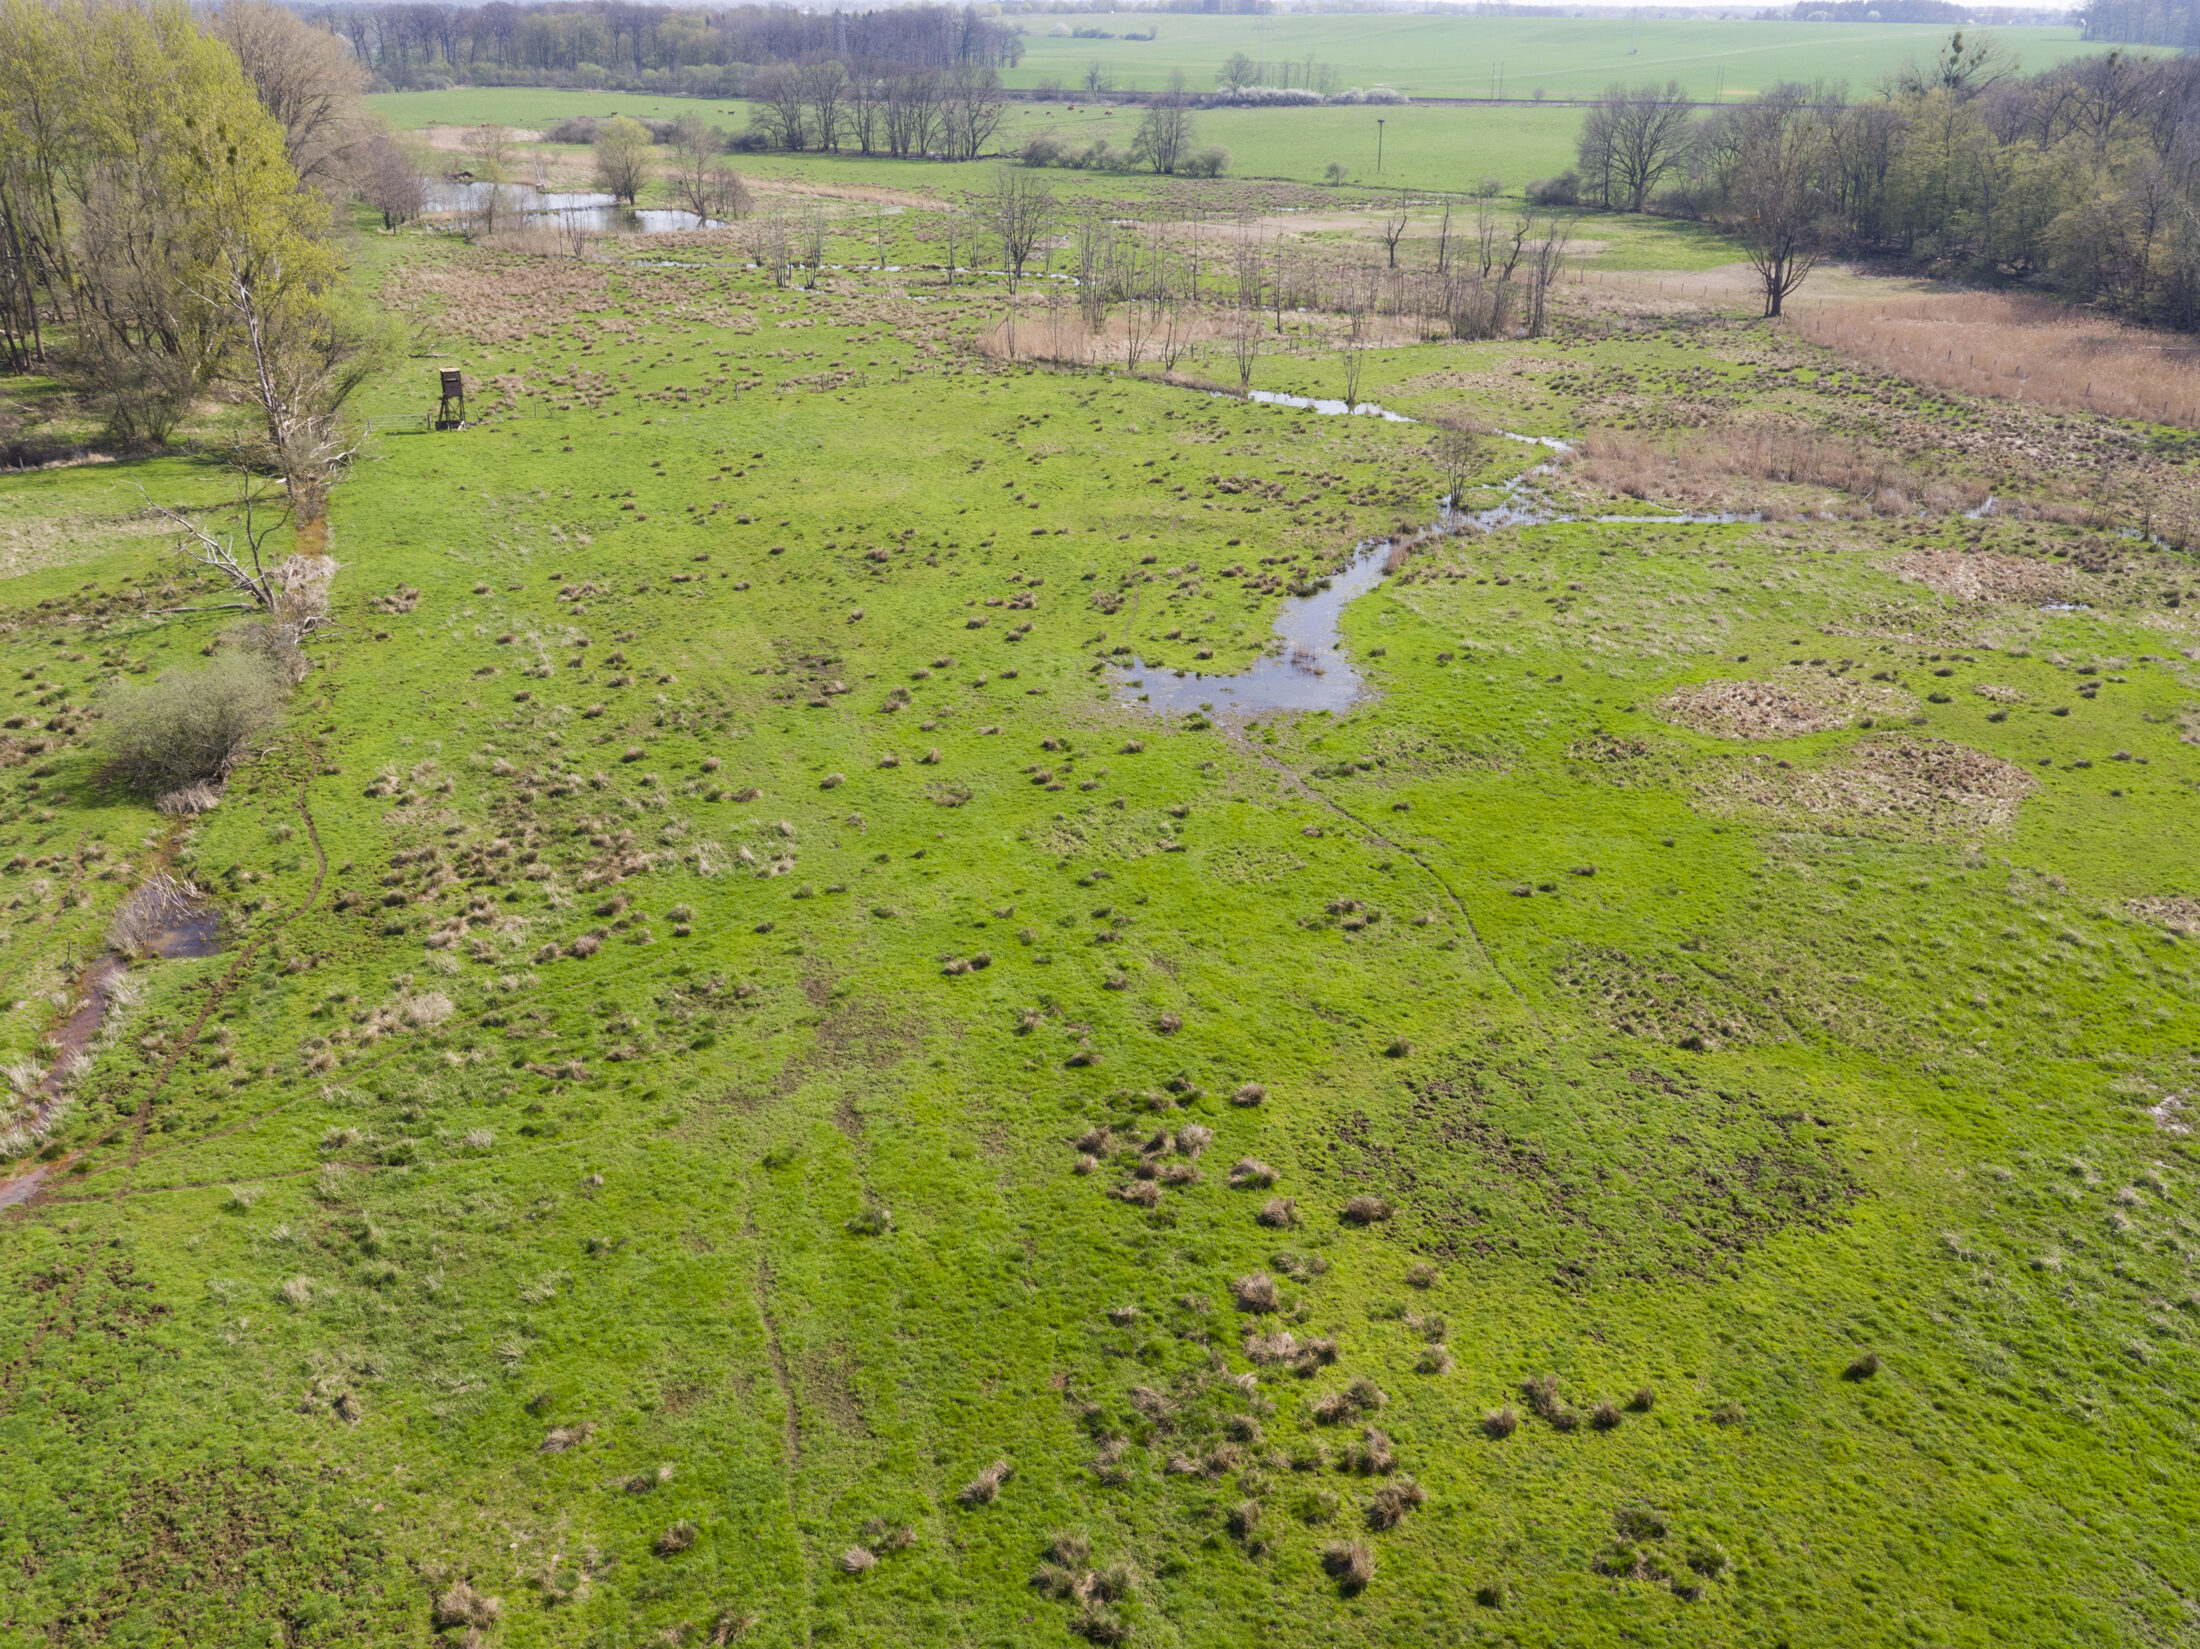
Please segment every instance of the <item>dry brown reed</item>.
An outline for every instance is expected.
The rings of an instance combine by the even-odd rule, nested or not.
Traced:
[[[1765,426],[1693,431],[1664,442],[1625,431],[1599,430],[1583,438],[1571,469],[1584,478],[1615,493],[1646,500],[1782,512],[1755,490],[1738,493],[1720,481],[1737,479],[1828,489],[1849,495],[1855,502],[1841,513],[1910,516],[1922,509],[1944,514],[1977,507],[1989,495],[1985,483],[1950,477],[1930,479],[1893,462],[1867,445],[1809,431]]]
[[[1904,379],[1974,395],[2004,397],[2055,409],[2200,427],[2200,345],[2089,315],[2040,297],[1950,292],[1881,302],[1829,302],[1790,309],[1789,324],[1799,336]]]

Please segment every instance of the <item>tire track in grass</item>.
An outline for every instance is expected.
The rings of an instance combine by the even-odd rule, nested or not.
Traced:
[[[1323,792],[1313,787],[1291,765],[1251,745],[1240,732],[1232,731],[1232,741],[1253,755],[1264,767],[1283,777],[1294,792],[1342,817],[1374,841],[1408,858],[1440,887],[1457,912],[1483,962],[1504,985],[1540,1031],[1549,1032],[1539,1012],[1496,960],[1465,902],[1449,880],[1416,850],[1390,837]]]
[[[265,945],[316,904],[327,876],[327,860],[306,798],[313,770],[299,781],[296,806],[305,823],[317,860],[317,872],[303,901],[260,933],[236,957],[228,971],[211,987],[187,1034],[179,1039],[146,1090],[132,1119],[130,1155],[122,1165],[123,1181],[102,1199],[116,1206],[131,1192],[129,1177],[138,1166],[154,1102],[198,1038],[216,1007],[228,996]],[[100,1250],[97,1246],[90,1249],[50,1312],[33,1331],[20,1354],[0,1372],[0,1400],[12,1396],[23,1374],[29,1369],[50,1333],[71,1311]],[[94,1145],[111,1143],[118,1136],[112,1132]],[[315,742],[313,767],[317,769],[319,744]]]

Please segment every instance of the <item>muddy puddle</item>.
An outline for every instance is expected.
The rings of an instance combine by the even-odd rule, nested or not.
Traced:
[[[86,1059],[129,974],[129,961],[110,951],[93,962],[79,979],[76,1006],[49,1038],[57,1050],[38,1085],[39,1103],[16,1124],[39,1132],[65,1100],[78,1061]],[[219,913],[209,907],[165,904],[163,922],[135,938],[132,949],[150,959],[188,959],[212,956],[219,949]],[[66,1160],[39,1162],[13,1178],[0,1180],[0,1210],[27,1202],[53,1170],[66,1164]]]

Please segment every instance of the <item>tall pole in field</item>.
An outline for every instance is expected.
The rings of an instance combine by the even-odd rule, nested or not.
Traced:
[[[1381,175],[1383,168],[1383,130],[1385,123],[1384,117],[1378,117],[1378,175]]]

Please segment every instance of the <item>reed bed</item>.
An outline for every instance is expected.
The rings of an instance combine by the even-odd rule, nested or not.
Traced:
[[[1797,335],[1910,381],[1969,394],[2028,402],[2055,410],[2200,428],[2200,345],[2089,315],[2041,298],[1953,292],[1880,302],[1836,302],[1794,307],[1788,321]]]

